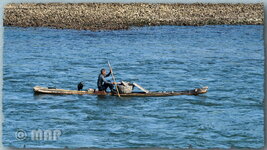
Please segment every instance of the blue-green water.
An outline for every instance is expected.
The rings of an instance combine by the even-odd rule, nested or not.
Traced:
[[[199,27],[167,26],[134,28],[130,30],[94,32],[89,31],[67,30],[62,30],[42,28],[21,28],[5,27],[4,36],[4,67],[3,110],[5,119],[3,126],[3,142],[5,146],[20,147],[68,147],[72,148],[83,147],[115,148],[148,147],[183,148],[189,147],[198,148],[226,148],[235,147],[258,148],[263,147],[263,67],[264,63],[263,36],[263,26],[203,26]],[[209,92],[203,95],[197,96],[154,97],[141,98],[133,97],[129,98],[107,97],[99,97],[91,95],[64,95],[60,96],[48,95],[34,95],[32,89],[35,85],[46,86],[53,86],[66,89],[76,89],[76,85],[83,80],[86,88],[96,88],[96,82],[98,74],[101,68],[108,68],[107,62],[109,59],[112,64],[117,81],[124,80],[138,83],[147,89],[165,91],[186,90],[209,85]],[[57,141],[37,141],[31,139],[31,131],[36,129],[47,130],[59,129],[63,133]],[[26,139],[17,139],[15,135],[19,129],[27,133]]]

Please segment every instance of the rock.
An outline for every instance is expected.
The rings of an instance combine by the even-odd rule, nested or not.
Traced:
[[[264,16],[263,12],[264,10],[263,3],[249,4],[201,4],[203,3],[185,4],[174,3],[172,4],[128,3],[122,4],[124,3],[23,3],[19,4],[9,4],[4,7],[4,26],[33,27],[48,27],[66,29],[64,28],[83,30],[109,30],[128,29],[133,26],[145,26],[168,25],[184,25],[182,26],[191,25],[195,26],[204,25],[220,25],[224,24],[243,25],[262,25]]]

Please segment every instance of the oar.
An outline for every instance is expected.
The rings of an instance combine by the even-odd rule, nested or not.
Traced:
[[[118,96],[120,97],[120,95],[116,81],[115,80],[115,79],[112,68],[108,60],[108,64],[112,75],[113,80],[116,84],[115,84]]]

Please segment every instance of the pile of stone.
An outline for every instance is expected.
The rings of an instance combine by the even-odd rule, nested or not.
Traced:
[[[252,4],[203,4],[199,3],[189,4],[178,4],[180,3],[168,4],[140,3],[125,3],[127,4],[119,3],[25,3],[21,4],[9,4],[4,7],[4,26],[33,27],[41,27],[64,28],[74,29],[95,30],[106,30],[127,29],[133,26],[147,26],[170,25],[181,25],[186,26],[191,25],[195,26],[204,25],[220,25],[224,24],[235,25],[256,25],[263,24],[264,14],[264,8],[262,3]]]

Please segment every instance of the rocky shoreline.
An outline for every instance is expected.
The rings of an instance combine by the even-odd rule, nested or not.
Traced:
[[[213,25],[222,25],[226,24],[231,25],[262,25],[264,21],[264,10],[263,3],[249,4],[203,4],[199,3],[189,4],[179,4],[181,3],[167,4],[141,3],[24,3],[20,4],[9,4],[4,7],[4,26],[31,27],[46,27],[66,29],[91,30],[107,30],[128,29],[133,26],[150,26],[167,25],[190,26]]]

